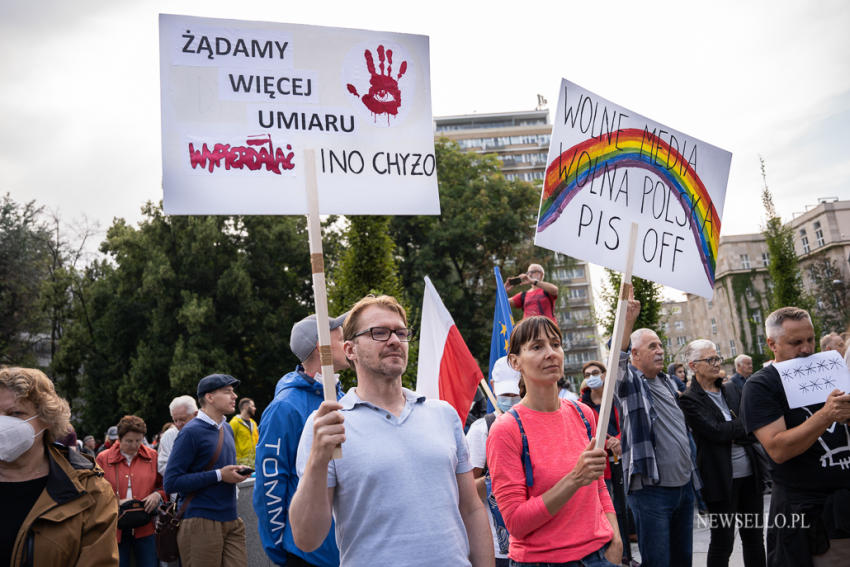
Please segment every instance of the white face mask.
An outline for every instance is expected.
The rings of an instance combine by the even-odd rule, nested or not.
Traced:
[[[0,461],[7,462],[12,462],[16,460],[33,446],[35,438],[45,430],[43,429],[37,433],[29,422],[38,416],[33,416],[25,420],[9,416],[0,415]]]

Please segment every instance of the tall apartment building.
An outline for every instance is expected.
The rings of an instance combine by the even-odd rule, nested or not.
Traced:
[[[549,112],[544,110],[435,117],[435,138],[448,138],[456,142],[465,150],[482,154],[496,153],[502,163],[502,171],[507,179],[525,181],[540,185],[545,175],[546,162],[552,126],[549,122]],[[554,265],[550,266],[547,280],[559,286],[559,298],[556,304],[556,313],[564,336],[565,360],[565,374],[576,389],[581,380],[581,366],[587,360],[600,360],[599,340],[592,314],[593,296],[590,275],[584,262],[555,254]],[[522,260],[517,259],[522,270]]]
[[[770,260],[764,236],[761,233],[721,236],[719,245],[714,297],[710,300],[690,294],[687,295],[688,339],[707,338],[716,343],[721,357],[732,358],[739,354],[766,355],[764,319],[769,313],[769,295],[772,285],[768,270]],[[848,324],[847,318],[850,302],[846,291],[850,282],[850,201],[833,200],[822,200],[817,205],[786,223],[794,231],[794,242],[804,287],[808,293],[813,294],[818,305],[816,309],[835,309],[835,304],[844,306],[844,327]],[[834,289],[825,290],[816,288],[811,268],[824,259],[832,260],[838,271],[832,276]],[[823,329],[826,332],[846,329]]]

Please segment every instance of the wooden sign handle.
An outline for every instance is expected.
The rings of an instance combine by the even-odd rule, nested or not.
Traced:
[[[308,207],[307,223],[311,264],[317,329],[318,333],[318,348],[320,356],[324,397],[325,401],[337,401],[328,316],[326,280],[325,276],[319,211],[315,156],[315,150],[307,149],[304,154],[305,175]],[[337,447],[333,454],[333,459],[342,458],[341,447]]]
[[[613,332],[608,360],[606,378],[603,389],[603,395],[600,405],[599,418],[597,422],[595,445],[597,449],[604,449],[607,436],[608,424],[610,417],[619,364],[620,351],[622,347],[622,334],[624,329],[629,296],[632,286],[632,274],[636,247],[638,228],[638,224],[632,221],[628,245],[628,252],[626,268],[622,278],[616,311]]]

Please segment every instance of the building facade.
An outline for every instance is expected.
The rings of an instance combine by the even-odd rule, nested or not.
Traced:
[[[524,181],[540,185],[545,174],[547,156],[552,129],[548,109],[528,111],[435,117],[435,138],[447,138],[456,142],[465,150],[482,154],[497,154],[502,164],[502,171],[507,179]],[[555,309],[559,324],[564,336],[565,364],[565,375],[576,390],[582,379],[580,366],[588,360],[600,360],[599,340],[593,317],[593,292],[588,267],[584,262],[555,253],[553,262],[548,267],[546,279],[559,287],[559,295]],[[518,258],[518,269],[522,271],[525,267]]]
[[[768,270],[770,260],[764,236],[760,233],[720,237],[714,294],[711,301],[688,293],[686,305],[689,339],[706,338],[716,343],[721,356],[730,360],[739,354],[748,354],[759,360],[769,355],[765,339],[764,320],[770,311],[769,301],[772,285]],[[794,242],[805,291],[816,299],[815,315],[838,315],[834,320],[843,321],[842,328],[820,329],[824,333],[832,331],[843,332],[850,323],[850,299],[847,292],[850,287],[850,201],[824,200],[785,224],[794,230]],[[825,260],[829,260],[836,271],[828,276],[826,286],[817,280],[818,270]]]

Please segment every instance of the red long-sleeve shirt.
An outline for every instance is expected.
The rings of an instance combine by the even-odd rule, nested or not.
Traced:
[[[553,412],[538,412],[521,405],[514,406],[521,418],[528,441],[535,486],[527,487],[522,461],[522,442],[519,428],[513,416],[506,414],[499,417],[492,427],[487,440],[487,459],[493,490],[511,538],[509,556],[517,562],[565,562],[578,560],[599,549],[613,538],[613,532],[605,513],[614,513],[614,508],[602,477],[578,490],[554,516],[549,514],[541,497],[576,466],[579,456],[589,444],[586,426],[571,402],[562,399],[560,410]],[[591,409],[583,404],[579,404],[594,433],[596,419]]]

